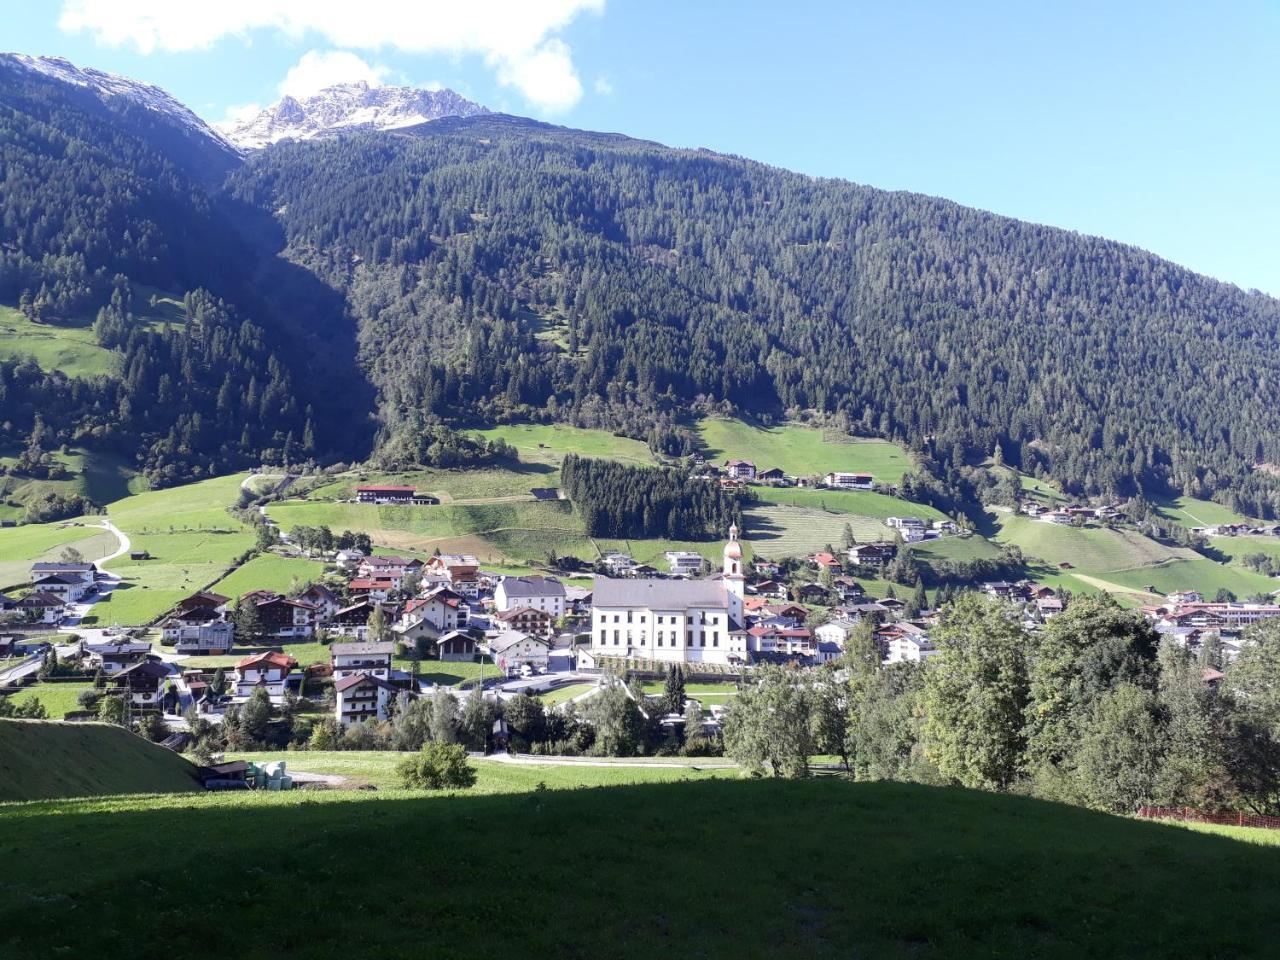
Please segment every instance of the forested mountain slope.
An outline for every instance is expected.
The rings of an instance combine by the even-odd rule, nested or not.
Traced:
[[[76,380],[26,361],[0,359],[0,446],[23,449],[23,469],[39,471],[40,459],[52,447],[72,442],[125,455],[157,483],[210,474],[290,451],[295,457],[332,451],[345,434],[320,435],[326,423],[315,410],[331,393],[311,375],[324,350],[310,348],[305,328],[273,302],[270,291],[288,288],[294,300],[335,301],[335,309],[315,309],[307,320],[316,323],[342,316],[341,301],[306,274],[264,252],[279,243],[262,229],[258,212],[242,210],[219,195],[218,186],[240,159],[226,144],[126,96],[105,95],[28,69],[12,58],[0,57],[0,303],[18,306],[32,323],[52,327],[92,327],[99,344],[119,352],[118,375]],[[139,284],[170,292],[183,303],[184,322],[159,328],[139,322],[133,296]]]
[[[988,214],[937,199],[803,176],[743,160],[494,116],[438,121],[410,136],[385,134],[278,146],[255,156],[230,179],[235,197],[278,214],[289,241],[288,256],[344,291],[360,323],[361,353],[382,393],[383,413],[392,424],[419,410],[449,417],[530,412],[637,430],[703,396],[757,414],[807,408],[845,413],[854,428],[898,438],[935,457],[943,473],[987,455],[999,440],[1006,461],[1029,471],[1041,464],[1077,492],[1125,492],[1166,483],[1203,494],[1229,486],[1267,499],[1256,463],[1280,463],[1280,303],[1201,276],[1132,247]],[[1245,501],[1249,512],[1266,513],[1268,504]]]

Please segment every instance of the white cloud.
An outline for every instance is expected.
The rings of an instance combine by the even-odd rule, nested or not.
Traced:
[[[594,89],[596,93],[602,96],[610,96],[614,93],[614,89],[610,81],[605,76],[598,76],[594,82]]]
[[[254,119],[263,109],[259,103],[248,103],[241,105],[231,105],[226,108],[224,118],[212,124],[217,130],[229,129],[241,123]]]
[[[371,65],[356,54],[344,51],[323,51],[311,50],[304,54],[296,65],[291,68],[279,86],[279,93],[301,99],[336,84],[363,81],[372,86],[379,86],[388,71],[385,67]]]
[[[366,51],[389,49],[408,53],[482,56],[502,84],[512,86],[537,107],[552,112],[569,108],[582,96],[582,87],[572,61],[570,48],[557,35],[582,12],[602,12],[605,0],[360,0],[221,0],[213,4],[160,0],[64,0],[59,26],[68,32],[88,31],[100,42],[114,46],[130,44],[142,52],[201,50],[228,36],[247,39],[256,30],[278,31],[299,42],[316,34],[335,46]]]

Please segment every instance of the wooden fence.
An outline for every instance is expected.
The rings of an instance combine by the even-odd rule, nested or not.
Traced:
[[[1171,807],[1143,806],[1137,811],[1140,817],[1154,819],[1164,819],[1222,825],[1263,828],[1268,829],[1280,829],[1280,817],[1251,814],[1241,811],[1202,811],[1187,807]]]

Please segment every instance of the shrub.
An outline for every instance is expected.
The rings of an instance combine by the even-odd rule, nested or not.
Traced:
[[[397,765],[396,772],[404,787],[415,789],[469,788],[476,783],[476,772],[467,759],[465,750],[461,745],[427,742],[416,756],[405,759]]]

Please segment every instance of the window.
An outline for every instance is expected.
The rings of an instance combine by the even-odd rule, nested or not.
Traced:
[[[717,648],[719,645],[719,632],[713,632],[712,637],[713,641],[712,646]]]
[[[693,630],[688,630],[686,634],[686,645],[692,647],[693,645]]]
[[[603,645],[605,644],[606,636],[606,631],[602,629],[600,632],[600,644]]]
[[[616,629],[613,632],[614,646],[619,645],[620,641],[620,631]]]
[[[629,610],[627,613],[627,623],[630,624],[633,622],[633,613]]]

